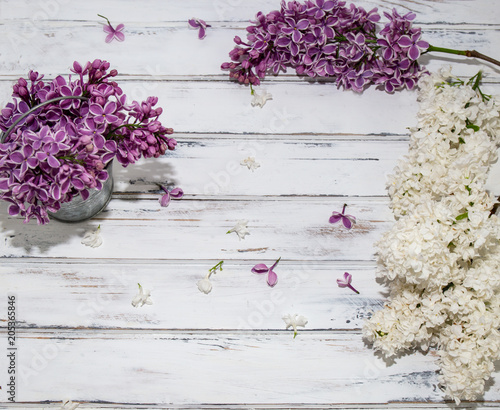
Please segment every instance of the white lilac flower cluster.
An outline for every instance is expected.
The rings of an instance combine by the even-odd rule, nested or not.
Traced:
[[[453,77],[447,68],[420,80],[418,126],[412,130],[408,157],[399,162],[389,180],[389,193],[396,223],[377,243],[379,269],[377,274],[388,282],[390,292],[389,301],[364,324],[364,337],[387,357],[409,349],[436,347],[439,356],[440,380],[446,394],[457,402],[461,400],[473,400],[484,392],[485,382],[494,370],[494,361],[500,357],[500,296],[500,225],[498,217],[493,213],[494,199],[484,188],[491,164],[497,159],[497,149],[500,145],[500,100],[484,95],[479,89],[480,73],[467,83]]]

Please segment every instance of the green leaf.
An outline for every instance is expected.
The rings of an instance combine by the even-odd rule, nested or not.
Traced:
[[[466,211],[465,213],[461,214],[458,216],[456,218],[457,221],[462,220],[466,218],[468,218],[468,212]]]
[[[381,337],[387,336],[389,334],[381,331],[376,331],[377,334]]]

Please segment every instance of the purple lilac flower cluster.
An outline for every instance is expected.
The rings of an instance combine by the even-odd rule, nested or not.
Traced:
[[[33,217],[42,225],[49,221],[48,212],[58,211],[62,203],[70,201],[79,194],[86,200],[92,188],[101,189],[103,183],[109,176],[106,170],[107,164],[115,158],[125,167],[141,158],[158,157],[175,148],[176,140],[170,137],[174,130],[162,126],[158,118],[162,112],[162,108],[153,108],[159,99],[151,97],[140,103],[135,101],[127,105],[125,95],[116,82],[111,79],[117,75],[117,70],[109,70],[110,63],[98,59],[83,66],[76,61],[73,66],[74,77],[66,81],[61,75],[49,82],[44,82],[38,72],[30,71],[28,79],[20,78],[13,88],[13,99],[0,113],[0,128],[4,132],[27,112],[44,103],[19,123],[0,145],[0,198],[10,202],[9,215],[22,215],[27,223]],[[51,100],[61,97],[79,97],[55,101]]]
[[[230,69],[230,77],[236,79],[241,83],[258,85],[268,71],[277,74],[289,67],[294,68],[298,74],[313,77],[332,77],[338,86],[360,92],[370,84],[382,85],[388,93],[406,87],[412,89],[424,69],[417,62],[420,53],[428,48],[429,44],[421,39],[421,29],[411,26],[416,14],[411,13],[401,16],[394,9],[392,14],[384,13],[390,22],[377,34],[376,24],[381,18],[376,8],[367,11],[352,4],[347,8],[345,1],[333,0],[307,0],[303,3],[295,0],[287,2],[283,0],[280,11],[272,11],[266,15],[259,11],[251,26],[247,27],[247,43],[237,36],[233,39],[237,45],[229,54],[232,61],[223,63],[221,69]]]

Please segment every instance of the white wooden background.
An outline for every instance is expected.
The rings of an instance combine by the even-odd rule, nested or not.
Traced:
[[[51,77],[68,73],[73,60],[107,59],[120,73],[118,80],[129,98],[157,95],[164,110],[163,122],[174,128],[179,148],[165,158],[145,161],[125,169],[115,168],[115,191],[109,207],[98,218],[79,224],[63,224],[56,221],[42,227],[8,216],[4,203],[0,207],[0,320],[0,408],[7,408],[6,314],[8,294],[17,295],[18,347],[16,408],[56,408],[65,397],[81,403],[81,408],[449,408],[438,386],[436,353],[406,355],[388,366],[362,342],[361,327],[369,312],[382,306],[387,291],[375,280],[374,241],[393,224],[385,189],[385,177],[408,149],[407,127],[416,125],[416,93],[407,91],[389,95],[371,88],[361,95],[337,90],[331,84],[309,83],[291,73],[267,78],[262,87],[274,96],[263,109],[251,107],[249,89],[229,81],[219,64],[227,60],[235,35],[244,36],[247,23],[259,10],[270,11],[279,7],[279,0],[172,0],[138,1],[0,0],[0,103],[6,105],[13,82],[33,68]],[[402,14],[413,10],[427,40],[435,45],[475,50],[500,58],[500,3],[496,0],[365,0],[356,4],[388,10],[395,6]],[[457,75],[467,77],[484,68],[486,92],[500,94],[500,70],[477,62],[436,54],[422,59],[431,71],[451,62]],[[160,209],[157,181],[183,187],[186,198]],[[116,24],[125,23],[125,42],[105,44],[99,12]],[[277,287],[270,289],[264,278],[249,271],[255,263],[271,263],[280,256]],[[360,222],[350,231],[327,222],[332,211],[340,211],[344,202]],[[310,321],[294,340],[281,318],[286,313],[299,313]],[[500,408],[500,381],[490,382],[478,408]],[[213,276],[213,291],[208,296],[199,292],[195,284],[221,259],[225,269]],[[97,249],[80,244],[84,232],[100,225],[105,243]],[[139,282],[152,292],[153,305],[136,308],[130,306]],[[193,16],[212,24],[202,42],[186,22]],[[241,219],[248,219],[251,234],[242,240],[225,232]],[[347,270],[361,295],[337,287],[336,281]],[[250,155],[262,165],[254,173],[238,164]],[[491,188],[500,194],[500,185],[492,181]]]

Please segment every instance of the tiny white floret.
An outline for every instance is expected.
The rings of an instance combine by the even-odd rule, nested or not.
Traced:
[[[103,242],[103,240],[100,234],[100,224],[97,229],[94,231],[87,231],[84,236],[81,242],[83,244],[87,246],[95,248],[101,246]]]
[[[258,162],[257,163],[254,157],[248,157],[240,162],[240,165],[245,166],[250,170],[253,172],[254,171],[261,166],[260,165]]]
[[[301,315],[296,314],[292,315],[288,314],[284,316],[281,318],[285,321],[286,327],[286,329],[292,327],[294,331],[294,338],[296,337],[297,333],[297,327],[305,327],[305,326],[308,322],[307,318]]]
[[[261,108],[265,105],[267,101],[272,99],[272,94],[268,93],[267,92],[266,90],[262,90],[262,94],[258,94],[258,93],[254,91],[253,94],[253,98],[251,102],[252,107],[258,106]]]
[[[150,290],[143,289],[143,287],[139,284],[138,283],[139,288],[139,292],[138,293],[134,298],[131,303],[134,307],[141,307],[146,304],[150,306],[153,302],[150,298],[151,293]]]
[[[238,236],[240,240],[245,238],[246,235],[250,234],[250,233],[247,227],[248,223],[248,220],[239,220],[234,227],[227,232],[227,234],[234,232],[237,233]]]

